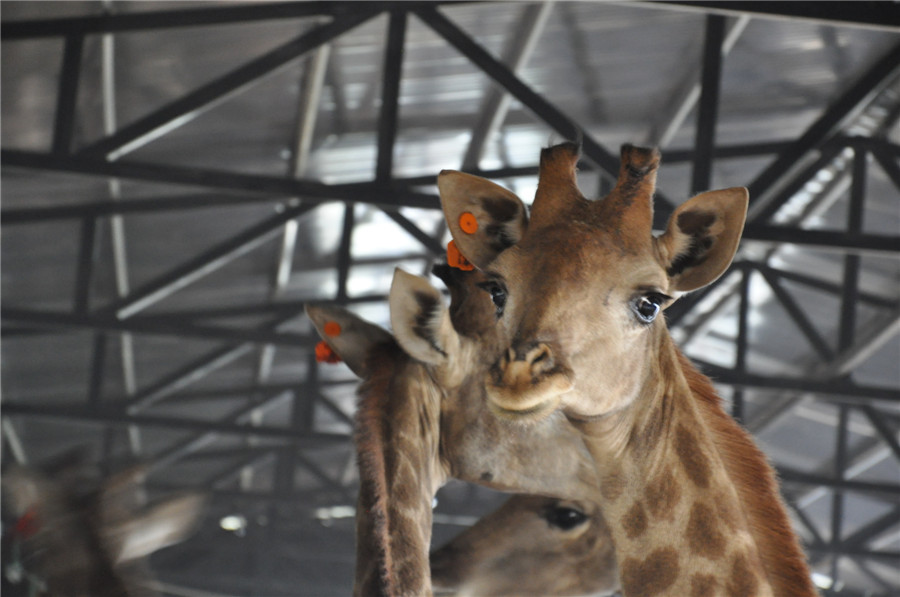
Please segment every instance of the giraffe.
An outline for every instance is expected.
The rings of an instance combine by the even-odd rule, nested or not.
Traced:
[[[3,549],[4,569],[4,589],[24,595],[51,595],[55,597],[131,597],[155,595],[147,586],[149,579],[145,557],[157,550],[181,541],[193,532],[203,506],[204,499],[195,493],[177,496],[148,507],[142,487],[146,469],[141,466],[132,467],[101,481],[96,480],[82,461],[80,452],[66,453],[60,460],[46,469],[16,465],[9,467],[3,474],[4,509],[16,520],[4,535]]]
[[[458,597],[503,596],[535,597],[566,596],[598,597],[612,595],[619,587],[614,551],[607,526],[598,505],[593,502],[520,494],[511,497],[496,510],[483,518],[431,554],[430,559],[432,583],[437,594],[452,594]]]
[[[597,481],[587,449],[564,416],[550,417],[530,428],[527,435],[507,426],[483,408],[483,395],[471,393],[480,385],[467,371],[476,367],[465,359],[478,359],[475,338],[484,322],[492,323],[476,305],[490,300],[481,292],[472,292],[480,278],[478,273],[464,275],[437,268],[453,292],[455,310],[444,309],[441,294],[426,281],[398,270],[391,288],[392,317],[401,331],[425,319],[435,323],[452,342],[440,350],[411,333],[400,343],[387,332],[338,306],[306,305],[307,315],[328,346],[363,380],[359,388],[355,438],[360,475],[360,493],[358,497],[355,595],[430,595],[428,556],[432,520],[431,505],[435,491],[451,477],[499,489],[578,498],[591,494]],[[423,359],[412,359],[404,342],[410,343]],[[454,324],[472,336],[457,334]],[[535,435],[544,439],[541,446],[533,441]]]
[[[679,295],[705,286],[724,273],[736,251],[747,210],[748,192],[740,187],[699,194],[677,207],[661,237],[652,234],[652,197],[660,157],[657,151],[624,145],[617,184],[606,198],[594,202],[584,198],[577,187],[576,169],[580,148],[570,142],[542,150],[538,185],[529,222],[519,217],[524,205],[512,192],[482,178],[454,171],[440,172],[438,186],[446,219],[457,249],[487,278],[482,285],[494,302],[495,327],[503,349],[497,358],[494,338],[483,357],[493,362],[481,380],[490,410],[511,425],[527,426],[560,412],[572,423],[590,452],[600,482],[594,498],[609,523],[625,597],[661,595],[816,595],[806,563],[781,499],[773,470],[747,433],[726,414],[711,384],[676,348],[659,314]],[[438,327],[425,325],[416,332],[423,338],[436,337]]]

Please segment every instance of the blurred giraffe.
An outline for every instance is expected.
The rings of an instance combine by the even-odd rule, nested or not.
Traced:
[[[56,597],[146,597],[156,593],[147,588],[150,578],[145,559],[152,552],[183,540],[194,530],[201,514],[203,499],[197,495],[182,495],[148,506],[143,489],[144,467],[134,467],[99,481],[80,459],[80,454],[68,454],[56,465],[44,470],[16,465],[4,471],[2,480],[3,508],[15,522],[3,532],[4,594],[41,595]]]

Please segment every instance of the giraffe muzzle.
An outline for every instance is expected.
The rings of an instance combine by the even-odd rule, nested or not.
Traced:
[[[559,402],[561,395],[573,388],[569,369],[557,361],[549,345],[542,343],[531,343],[524,346],[511,347],[490,370],[487,381],[487,394],[490,405],[501,414],[538,418],[552,411]]]

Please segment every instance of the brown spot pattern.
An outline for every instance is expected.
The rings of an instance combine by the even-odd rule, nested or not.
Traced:
[[[635,450],[640,454],[645,454],[651,451],[657,444],[662,434],[664,423],[664,415],[665,409],[661,406],[657,406],[647,419],[640,432],[635,438]]]
[[[652,517],[657,519],[662,518],[670,518],[681,497],[681,489],[675,477],[671,471],[667,470],[658,475],[648,483],[645,489],[645,496],[647,500],[647,508]]]
[[[650,553],[647,558],[642,561],[632,557],[626,558],[622,564],[621,573],[622,593],[631,597],[650,597],[660,594],[671,586],[677,579],[679,572],[678,553],[673,547],[658,548]]]
[[[759,582],[756,574],[750,564],[748,556],[742,553],[735,556],[732,568],[732,573],[727,586],[727,593],[728,597],[745,597],[756,594]]]
[[[691,597],[712,597],[715,595],[716,583],[716,578],[709,574],[694,574],[691,578]]]
[[[612,473],[602,477],[600,486],[601,494],[604,498],[610,502],[614,502],[620,497],[624,490],[625,486],[625,479],[620,475],[616,473]]]
[[[640,502],[636,502],[625,515],[622,520],[622,526],[628,539],[634,539],[644,533],[647,528],[647,517],[643,507]]]
[[[692,505],[686,531],[687,544],[690,550],[694,553],[712,560],[720,559],[723,555],[726,544],[724,536],[717,526],[716,512],[711,508],[700,501]]]
[[[722,491],[714,501],[721,524],[730,530],[734,530],[738,528],[741,519],[743,515],[737,507],[732,496]]]
[[[695,485],[701,488],[708,488],[710,480],[709,460],[700,448],[694,435],[687,429],[683,425],[679,424],[676,430],[675,449],[687,475]]]

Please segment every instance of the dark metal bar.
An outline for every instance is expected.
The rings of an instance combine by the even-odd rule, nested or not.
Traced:
[[[92,352],[91,371],[87,393],[88,397],[88,404],[91,406],[97,406],[101,400],[103,383],[106,367],[106,352],[108,335],[103,332],[99,332],[94,335],[94,340]]]
[[[858,492],[870,494],[874,497],[880,497],[891,503],[895,503],[897,498],[900,494],[900,484],[892,484],[843,479],[837,479],[824,475],[806,473],[782,466],[777,466],[778,473],[783,481],[808,485],[816,485],[838,490]]]
[[[874,64],[795,141],[786,149],[753,181],[749,185],[751,203],[755,206],[765,206],[769,201],[768,196],[776,185],[797,163],[806,153],[822,145],[827,138],[836,132],[863,109],[868,101],[884,88],[900,69],[900,44],[897,44]]]
[[[896,430],[892,430],[885,419],[883,414],[870,405],[863,405],[858,408],[867,418],[872,426],[889,447],[893,453],[895,458],[900,462],[900,444],[896,436]]]
[[[330,185],[315,181],[273,176],[237,173],[232,171],[174,166],[127,160],[110,161],[81,156],[58,156],[37,152],[13,150],[0,150],[0,162],[5,167],[18,167],[140,180],[170,184],[199,186],[231,192],[242,191],[269,195],[274,194],[290,197],[302,197],[306,202],[315,203],[338,200],[348,200],[392,207],[405,206],[438,209],[440,205],[438,195],[405,190],[386,185],[369,183],[357,183]]]
[[[521,102],[552,128],[565,138],[571,140],[581,140],[582,149],[585,156],[613,178],[618,176],[619,159],[611,153],[559,110],[517,77],[508,67],[497,60],[434,7],[429,7],[414,9],[415,14],[426,24]],[[671,212],[673,203],[660,194],[656,193],[657,207],[656,215],[663,224]]]
[[[749,221],[762,223],[767,221],[779,211],[788,200],[801,190],[808,182],[822,170],[830,165],[835,160],[846,145],[835,140],[831,140],[824,143],[819,152],[818,158],[791,177],[790,181],[783,185],[767,204],[754,212]]]
[[[772,226],[757,224],[746,224],[741,240],[801,245],[825,250],[882,254],[889,256],[900,253],[900,236],[894,236],[870,234],[855,232],[812,230],[783,226]]]
[[[336,301],[344,305],[348,298],[347,288],[347,284],[351,262],[351,258],[352,236],[355,223],[354,203],[348,202],[345,206],[345,212],[343,222],[341,241],[338,251],[337,260],[337,285],[338,287]]]
[[[170,465],[176,461],[198,450],[203,446],[215,440],[218,434],[210,432],[188,438],[166,449],[156,453],[152,457],[152,467],[156,469]],[[277,400],[283,396],[285,392],[279,392],[262,399],[240,407],[219,420],[223,423],[245,423],[244,419],[254,410],[265,407],[270,403]],[[243,446],[239,449],[245,454],[249,447]]]
[[[843,546],[853,548],[863,546],[872,539],[882,534],[893,526],[900,523],[900,507],[897,507],[885,514],[876,518],[869,522],[854,530],[854,532],[845,538]]]
[[[198,193],[124,201],[103,200],[76,204],[63,204],[51,206],[8,209],[0,212],[0,223],[7,225],[66,219],[94,218],[120,214],[148,213],[162,211],[171,211],[207,208],[213,206],[228,206],[252,203],[283,202],[286,198],[281,196],[231,195],[220,191],[216,193]]]
[[[800,521],[801,525],[806,529],[813,538],[812,542],[807,542],[806,546],[813,545],[825,545],[826,543],[824,539],[815,524],[804,510],[796,505],[793,500],[789,499],[786,495],[785,500],[790,509],[794,512],[796,519]]]
[[[691,193],[695,194],[709,189],[711,185],[713,155],[721,81],[722,57],[722,48],[725,32],[725,16],[707,15],[706,20],[705,37],[701,81],[701,93],[698,108],[698,114],[695,141],[695,157],[692,175]]]
[[[109,136],[82,149],[82,153],[105,156],[114,155],[118,157],[140,146],[195,117],[205,108],[235,92],[286,63],[358,26],[376,15],[379,12],[361,4],[353,14],[347,14],[327,24],[320,26],[218,78],[174,101]]]
[[[109,14],[70,18],[5,21],[0,26],[0,37],[5,41],[41,37],[144,31],[153,29],[203,26],[308,17],[320,15],[338,17],[358,9],[358,4],[350,2],[310,1],[304,2],[266,3],[170,10],[155,10],[132,13]]]
[[[103,310],[107,313],[115,313],[118,318],[126,318],[154,303],[238,257],[245,254],[264,243],[276,234],[285,223],[301,216],[314,208],[315,204],[304,204],[288,208],[205,251],[191,259],[148,282],[125,297],[116,301]]]
[[[78,313],[86,313],[89,307],[91,282],[93,277],[94,263],[94,250],[96,231],[96,220],[92,218],[86,218],[82,220],[79,251],[77,256],[74,310]]]
[[[78,89],[79,85],[84,37],[80,34],[66,35],[62,66],[59,81],[59,87],[57,91],[57,101],[53,139],[53,152],[58,153],[67,153],[71,150],[76,116]]]
[[[828,347],[828,343],[818,332],[804,312],[780,283],[777,277],[767,268],[760,268],[760,272],[772,290],[776,298],[806,338],[809,344],[819,355],[824,362],[831,362],[835,357],[834,352]]]
[[[196,381],[205,377],[211,372],[250,352],[253,346],[249,344],[240,344],[217,349],[201,356],[139,391],[134,396],[126,397],[124,401],[125,406],[128,411],[134,413],[146,408]]]
[[[393,152],[398,128],[399,96],[404,54],[404,47],[407,23],[407,13],[399,9],[390,11],[388,35],[384,58],[380,115],[378,122],[376,180],[386,181],[391,179],[393,167]]]
[[[840,294],[842,288],[840,284],[833,283],[803,274],[779,269],[763,264],[747,262],[742,262],[762,272],[768,278],[789,281],[836,295]],[[860,291],[858,299],[863,303],[868,303],[873,307],[884,308],[894,310],[900,307],[900,301],[866,292]]]
[[[679,8],[696,9],[717,14],[751,14],[763,18],[772,18],[820,22],[834,26],[840,25],[873,27],[900,30],[900,7],[885,2],[843,3],[830,2],[820,7],[814,7],[804,1],[783,1],[777,2],[753,0],[733,1],[710,0],[666,1],[654,0],[653,4],[667,5]]]
[[[444,251],[444,247],[435,239],[421,230],[418,226],[400,213],[392,210],[383,210],[385,214],[389,217],[417,240],[423,244],[427,250],[435,255],[441,255]]]
[[[872,152],[884,171],[888,176],[896,187],[900,190],[900,168],[895,161],[896,157],[889,154],[886,148],[882,147],[876,147]]]
[[[478,110],[478,119],[472,131],[472,135],[462,161],[461,170],[470,171],[477,169],[486,144],[496,135],[506,117],[510,103],[508,94],[492,85],[487,91]],[[511,71],[518,72],[530,56],[554,6],[554,3],[540,3],[522,7],[522,16],[515,22],[509,40],[508,48],[504,53],[504,59]]]
[[[293,333],[268,331],[196,324],[189,322],[176,322],[170,319],[159,321],[151,317],[133,317],[126,319],[119,319],[107,315],[81,314],[10,307],[4,305],[0,310],[0,316],[5,320],[34,323],[54,327],[67,327],[82,328],[100,331],[127,331],[155,335],[166,335],[202,338],[213,340],[236,342],[248,342],[258,344],[270,343],[279,345],[309,348],[316,342],[317,338]]]
[[[182,417],[154,415],[130,415],[117,410],[76,408],[66,406],[29,404],[13,401],[4,403],[4,416],[22,416],[88,423],[120,425],[135,425],[139,427],[160,427],[198,432],[199,433],[212,432],[221,434],[249,436],[282,440],[293,442],[302,447],[319,447],[323,444],[332,443],[345,443],[351,440],[349,434],[318,432],[299,434],[294,430],[283,427],[269,426],[251,426],[225,422],[190,419]]]
[[[834,582],[839,582],[839,566],[842,547],[841,537],[844,506],[844,496],[840,486],[833,486],[831,518],[831,536],[829,545],[836,550],[831,563],[831,577]],[[848,425],[849,419],[849,407],[845,405],[838,405],[838,419],[834,467],[833,475],[836,483],[844,482],[847,459]]]
[[[831,397],[836,401],[856,405],[870,401],[884,401],[896,403],[900,402],[900,396],[894,388],[856,385],[845,378],[820,381],[806,378],[778,376],[767,376],[738,371],[696,359],[691,360],[717,384],[730,385],[751,389],[778,391],[803,391]]]

